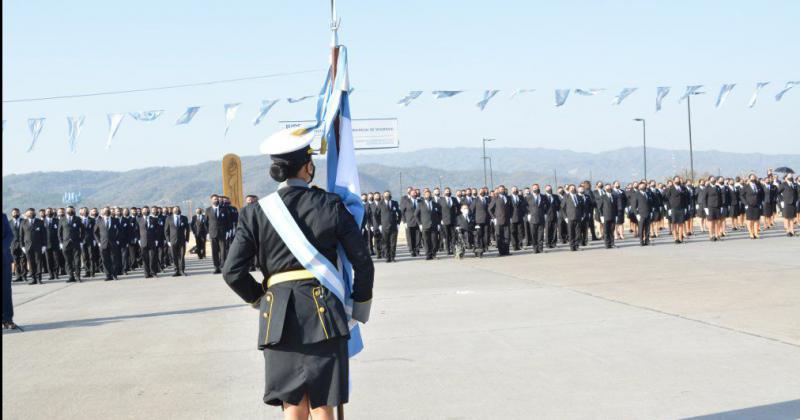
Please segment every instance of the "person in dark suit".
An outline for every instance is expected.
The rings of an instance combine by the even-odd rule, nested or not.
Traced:
[[[456,259],[462,259],[467,249],[473,241],[469,238],[474,235],[476,230],[476,226],[474,218],[471,214],[468,203],[464,201],[454,221],[456,234],[457,234],[455,255]],[[476,257],[482,258],[484,250],[477,248],[473,248],[473,251]]]
[[[583,218],[578,225],[580,242],[581,246],[587,246],[588,244],[590,229],[594,226],[593,215],[594,203],[592,197],[592,192],[584,185],[588,185],[588,180],[577,187],[577,193],[582,209]]]
[[[371,255],[375,256],[375,252],[373,244],[371,220],[372,219],[371,212],[371,195],[362,192],[361,197],[361,201],[364,212],[360,228],[363,239]]]
[[[12,242],[16,239],[6,214],[4,212],[3,215],[2,257],[2,315],[2,329],[18,329],[17,325],[13,321],[12,283],[12,272],[11,267],[13,260],[11,249]]]
[[[14,282],[20,282],[27,281],[27,261],[24,253],[22,249],[22,243],[20,240],[20,230],[21,226],[24,221],[21,217],[20,210],[17,208],[13,208],[11,212],[10,226],[13,237],[10,247],[13,259],[13,268],[15,276]]]
[[[208,233],[208,221],[202,209],[198,208],[195,215],[192,216],[191,229],[195,239],[196,249],[196,254],[199,259],[205,259],[206,255],[206,240]]]
[[[227,233],[230,228],[230,218],[227,208],[222,206],[218,194],[211,194],[211,206],[206,209],[205,212],[208,219],[208,235],[211,242],[213,265],[214,263],[214,274],[219,274],[228,250],[228,244],[226,240]]]
[[[377,192],[370,194],[371,200],[369,204],[370,209],[369,214],[371,219],[369,224],[371,231],[372,248],[375,250],[376,257],[379,259],[384,258],[384,252],[382,234],[380,230],[380,221],[377,212],[381,201],[381,197],[380,193]]]
[[[491,202],[489,206],[489,211],[492,217],[492,222],[495,228],[496,240],[499,255],[503,256],[510,255],[510,226],[513,210],[511,200],[506,194],[506,190],[504,186],[500,185],[497,190],[495,197]]]
[[[689,195],[688,191],[683,185],[683,179],[679,176],[674,176],[672,185],[668,187],[664,194],[665,200],[668,206],[668,215],[670,220],[672,233],[676,244],[684,243],[685,238],[685,222],[687,215],[687,209],[689,205]]]
[[[767,229],[774,227],[775,221],[775,216],[777,212],[778,191],[779,186],[775,184],[775,180],[771,172],[767,176],[763,184],[764,194],[764,200],[762,208],[762,212],[764,219],[764,224]]]
[[[181,210],[179,206],[173,206],[171,216],[165,220],[164,231],[166,240],[171,251],[172,259],[175,270],[174,277],[181,276],[186,276],[185,269],[185,259],[186,245],[189,239],[189,223],[187,218],[181,214]]]
[[[94,277],[97,268],[94,263],[93,252],[95,242],[93,233],[94,229],[95,219],[89,217],[89,209],[83,206],[79,211],[79,218],[83,228],[84,234],[80,245],[82,260],[82,265],[85,271],[84,276],[85,278]]]
[[[788,173],[784,176],[784,180],[777,189],[779,193],[779,200],[780,206],[784,220],[784,226],[786,235],[790,237],[795,235],[794,231],[798,212],[798,205],[800,205],[800,187],[795,181],[794,174]]]
[[[517,187],[512,187],[511,193],[509,197],[511,202],[512,210],[510,221],[510,226],[511,246],[514,251],[519,251],[526,236],[525,229],[525,220],[528,212],[527,205],[527,201],[522,198]]]
[[[145,273],[145,278],[151,278],[156,275],[160,270],[159,257],[158,248],[159,250],[158,233],[159,225],[157,219],[150,214],[150,208],[147,206],[142,206],[142,216],[138,218],[137,223],[139,230],[138,239],[142,254],[143,265]]]
[[[641,246],[650,245],[650,231],[652,219],[652,215],[655,208],[656,202],[652,192],[648,189],[646,182],[640,182],[638,186],[638,192],[633,196],[633,200],[631,205],[636,214],[638,222],[638,234]]]
[[[718,241],[721,237],[723,233],[724,216],[721,210],[724,204],[724,194],[721,186],[717,184],[717,180],[714,176],[710,176],[703,192],[703,196],[702,201],[705,206],[703,210],[705,212],[708,225],[709,236],[711,241]]]
[[[544,198],[547,202],[547,211],[545,215],[545,235],[547,247],[552,249],[556,247],[558,242],[558,232],[560,227],[561,221],[559,214],[561,206],[561,196],[553,193],[552,186],[548,184],[545,188]]]
[[[56,252],[57,261],[60,275],[67,275],[67,270],[65,257],[63,251],[59,248]],[[67,210],[64,208],[57,208],[55,217],[57,225],[60,227],[61,222],[66,216],[65,211]]]
[[[120,259],[115,256],[119,255],[119,245],[118,240],[119,228],[119,223],[117,219],[112,217],[109,207],[104,207],[102,211],[102,216],[96,220],[94,231],[94,235],[99,247],[106,281],[117,280],[117,274],[119,271],[119,265]]]
[[[401,205],[402,220],[406,225],[406,237],[407,245],[412,257],[418,256],[419,229],[419,225],[418,221],[415,217],[416,212],[419,202],[416,190],[411,190],[410,195],[403,198],[403,202]]]
[[[567,225],[569,242],[571,251],[577,251],[579,247],[579,226],[584,219],[582,199],[582,195],[578,194],[574,185],[569,185],[567,189],[568,193],[563,198],[561,206],[561,214]]]
[[[476,226],[475,247],[478,248],[483,252],[488,250],[489,238],[489,225],[491,222],[491,215],[489,211],[488,187],[483,187],[479,192],[477,197],[472,200],[472,204],[470,210],[475,220]]]
[[[20,238],[22,249],[25,254],[29,266],[28,270],[31,278],[28,283],[29,285],[38,284],[42,284],[42,269],[45,263],[45,258],[47,235],[45,224],[43,220],[35,217],[35,212],[33,208],[29,208],[25,213],[26,219],[21,225],[20,230]]]
[[[60,221],[58,233],[61,249],[64,254],[67,271],[69,277],[67,282],[81,282],[81,248],[86,232],[80,218],[75,215],[74,206],[67,207],[66,216]]]
[[[128,264],[130,270],[135,270],[139,268],[141,259],[141,252],[139,246],[138,238],[139,230],[137,222],[139,214],[138,213],[138,208],[134,207],[130,207],[130,209],[125,209],[124,215],[128,218],[129,231],[128,254],[129,259]]]
[[[50,280],[58,279],[60,271],[58,260],[58,254],[60,250],[60,245],[58,235],[59,225],[52,208],[46,209],[42,218],[46,228],[46,246],[45,257],[47,269]]]
[[[388,190],[383,193],[383,199],[377,205],[376,219],[378,227],[383,243],[383,249],[386,262],[394,262],[396,254],[396,246],[398,229],[402,218],[400,207],[397,202],[391,199],[391,194]]]
[[[748,179],[741,188],[740,199],[743,205],[748,232],[751,239],[755,239],[759,238],[760,220],[762,213],[762,207],[764,200],[764,191],[761,184],[754,173],[748,175]]]
[[[118,245],[117,248],[119,250],[115,252],[119,254],[119,265],[117,265],[117,276],[126,275],[128,274],[128,268],[126,264],[128,255],[129,227],[127,219],[123,215],[122,207],[114,207],[110,210],[112,211],[112,216],[116,221],[118,225],[117,240]]]
[[[626,209],[628,205],[627,196],[621,187],[621,183],[618,181],[614,181],[612,189],[612,194],[618,209],[615,224],[615,239],[624,239],[624,225],[626,213]]]
[[[533,184],[531,188],[531,193],[527,198],[526,203],[527,220],[530,226],[531,244],[535,253],[539,253],[543,252],[543,242],[547,216],[550,210],[550,201],[544,196],[541,193],[539,184]]]
[[[440,227],[440,221],[441,219],[439,205],[433,199],[430,190],[426,188],[423,193],[423,199],[418,205],[415,211],[414,218],[418,222],[421,232],[426,258],[426,260],[432,260],[436,258],[437,245],[436,236],[437,232]]]
[[[444,190],[444,196],[439,199],[438,203],[441,210],[441,224],[442,228],[441,235],[447,255],[453,255],[453,250],[456,240],[455,220],[459,210],[459,203],[452,195],[452,191],[448,186]]]
[[[615,247],[615,228],[618,212],[618,203],[612,187],[609,183],[604,186],[603,192],[597,195],[597,204],[600,217],[600,222],[603,229],[602,231],[605,247],[609,249]]]

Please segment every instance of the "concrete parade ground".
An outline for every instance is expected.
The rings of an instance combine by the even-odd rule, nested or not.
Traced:
[[[490,252],[484,259],[411,259],[402,245],[397,263],[377,262],[372,318],[364,328],[366,350],[351,362],[352,400],[345,408],[346,419],[800,419],[800,237],[789,238],[774,228],[755,241],[739,230],[716,244],[699,234],[676,246],[666,234],[644,249],[633,238],[618,242],[618,249],[606,250],[598,240],[576,253],[562,245],[539,256],[527,250],[505,258]],[[245,304],[212,271],[210,260],[187,260],[188,277],[144,279],[140,271],[113,282],[95,280],[69,285],[62,280],[37,287],[14,283],[15,320],[26,332],[3,332],[3,371],[2,414],[7,419],[281,419],[281,410],[262,404],[264,368],[262,354],[256,349],[258,313]]]

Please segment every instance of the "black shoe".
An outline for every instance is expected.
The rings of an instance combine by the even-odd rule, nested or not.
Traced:
[[[151,278],[154,276],[151,274],[147,274],[143,277],[146,278]]]
[[[103,280],[106,281],[111,281],[115,279],[112,277],[107,277]]]
[[[74,278],[70,278],[65,282],[67,283],[71,283],[76,282],[76,279]]]
[[[34,278],[27,282],[28,285],[33,285],[37,284],[37,280]]]
[[[675,244],[681,244],[681,241],[676,239],[675,242]]]
[[[221,270],[219,269],[215,269],[213,272],[213,274],[221,274]]]

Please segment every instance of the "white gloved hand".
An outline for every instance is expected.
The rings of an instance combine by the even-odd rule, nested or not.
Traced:
[[[27,252],[25,247],[21,247],[21,248],[24,254],[25,253]]]
[[[672,216],[670,215],[672,215],[672,212],[670,208],[668,211],[668,215]]]
[[[480,225],[476,225],[476,229],[479,230],[481,229],[481,226]]]
[[[158,247],[159,245],[159,241],[156,240],[155,242],[155,246]]]
[[[378,230],[379,228],[379,232],[383,233],[382,232],[382,226],[379,226]]]
[[[530,213],[528,216],[527,214],[527,218],[530,223],[531,217]]]
[[[41,251],[43,253],[47,252],[46,251],[46,246],[42,246]]]
[[[63,250],[63,244],[59,244],[60,249]]]
[[[604,223],[604,218],[602,215],[600,218],[601,223]]]
[[[705,213],[708,217],[709,213],[709,209],[707,208],[703,209],[705,210]]]

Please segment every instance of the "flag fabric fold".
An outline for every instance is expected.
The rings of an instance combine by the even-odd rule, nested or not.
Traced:
[[[424,92],[422,91],[410,91],[409,93],[398,101],[397,104],[406,107],[414,100],[418,98]]]
[[[191,106],[193,107],[188,107],[182,115],[177,118],[175,125],[185,125],[190,123],[200,109],[200,106]]]
[[[261,106],[258,114],[253,121],[254,126],[258,125],[263,120],[274,105],[278,103],[280,99],[275,99],[273,100],[262,100]]]
[[[28,126],[31,137],[31,142],[27,151],[27,152],[31,152],[34,148],[40,134],[43,128],[44,123],[47,118],[42,117],[38,118],[32,118],[28,119]]]
[[[582,96],[594,96],[606,89],[601,88],[599,88],[581,89],[579,88],[574,90],[576,94],[578,94]]]
[[[130,112],[129,115],[136,120],[142,122],[150,122],[154,121],[161,116],[164,110],[153,110],[149,111]]]
[[[77,152],[77,139],[79,136],[86,117],[82,115],[77,117],[73,117],[71,116],[67,117],[68,127],[68,143],[70,152],[75,153]]]
[[[567,99],[570,92],[570,89],[556,89],[555,92],[555,106],[558,107],[564,105]]]
[[[125,115],[124,113],[112,113],[107,115],[108,122],[109,124],[109,128],[106,145],[107,149],[111,147],[111,144]]]
[[[718,95],[715,105],[715,108],[720,108],[725,101],[727,97],[736,85],[737,84],[723,84]]]
[[[771,82],[758,82],[754,91],[748,103],[748,107],[751,108],[755,106],[760,91],[770,83]]]
[[[611,103],[613,105],[620,105],[623,100],[633,93],[639,88],[623,88],[620,92],[620,93],[615,96]]]
[[[491,99],[500,91],[498,90],[487,90],[483,92],[483,97],[475,106],[479,107],[482,112],[486,106]]]
[[[229,103],[224,105],[226,123],[224,135],[224,138],[226,138],[231,124],[234,119],[235,119],[238,112],[239,106],[240,108],[241,103]]]
[[[775,96],[775,101],[780,101],[784,95],[796,85],[800,85],[800,81],[787,81],[783,89]]]
[[[533,92],[536,90],[534,89],[517,89],[513,90],[509,98],[509,99],[513,99],[517,96],[527,93]]]
[[[679,99],[679,103],[681,103],[691,95],[697,95],[706,93],[699,90],[703,88],[703,85],[690,85],[692,86],[687,86],[686,90],[683,96]]]
[[[670,87],[658,87],[657,89],[656,100],[656,112],[660,111],[662,107],[662,103],[663,99],[667,96],[670,91]]]
[[[445,90],[441,91],[434,91],[430,92],[436,97],[436,99],[448,98],[454,96],[463,92],[464,91],[458,90],[443,91]]]
[[[287,102],[291,104],[301,102],[310,98],[315,97],[312,95],[305,95],[307,96],[303,96],[294,98],[286,98]]]

